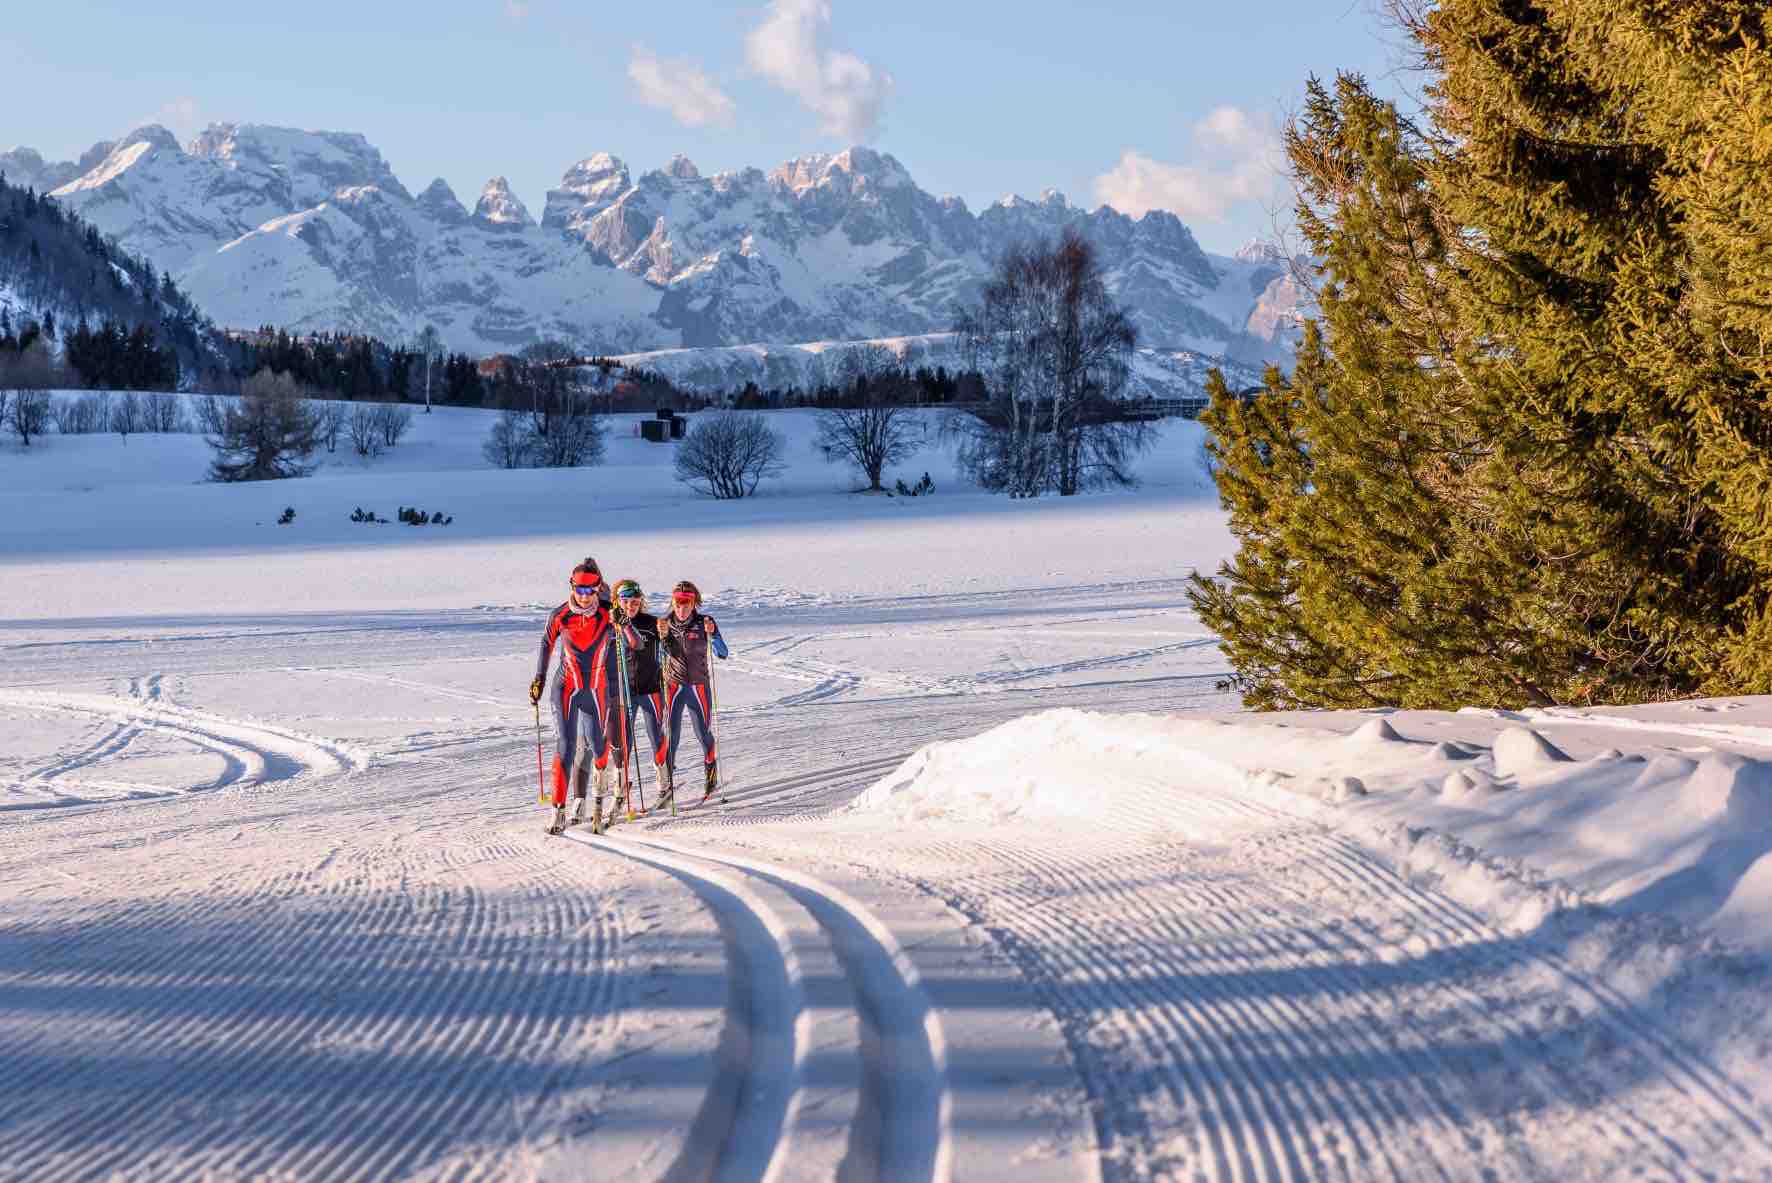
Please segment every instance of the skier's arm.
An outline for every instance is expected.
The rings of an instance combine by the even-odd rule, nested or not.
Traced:
[[[719,658],[724,659],[729,657],[728,648],[716,626],[716,630],[709,635],[709,643],[713,651]]]
[[[535,677],[545,681],[552,652],[563,622],[563,610],[556,610],[549,618],[540,649]]]

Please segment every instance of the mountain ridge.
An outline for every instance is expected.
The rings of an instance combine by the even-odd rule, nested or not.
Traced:
[[[618,155],[598,151],[569,165],[534,217],[501,176],[490,180],[472,210],[440,179],[413,196],[365,136],[218,122],[181,147],[167,129],[151,124],[97,145],[77,162],[49,162],[27,148],[0,157],[54,186],[52,196],[174,275],[218,323],[359,331],[398,341],[435,322],[449,347],[487,354],[554,337],[587,352],[614,353],[772,341],[881,338],[945,331],[958,306],[975,298],[996,255],[1015,241],[1076,229],[1097,246],[1110,289],[1131,308],[1144,344],[1255,363],[1289,361],[1299,300],[1284,259],[1270,254],[1209,255],[1175,215],[1155,210],[1135,219],[1105,206],[1083,211],[1049,189],[1038,201],[1011,196],[973,214],[959,198],[932,196],[892,155],[866,147],[803,154],[768,171],[752,167],[705,175],[684,155],[636,176]]]

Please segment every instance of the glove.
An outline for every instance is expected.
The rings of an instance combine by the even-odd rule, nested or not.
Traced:
[[[630,618],[618,602],[611,610],[611,618],[617,626],[623,626],[627,625]]]
[[[529,696],[532,706],[538,705],[543,692],[544,682],[542,678],[538,676],[531,683],[529,689]]]

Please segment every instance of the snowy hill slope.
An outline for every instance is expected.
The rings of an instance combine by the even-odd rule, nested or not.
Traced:
[[[622,160],[601,152],[571,165],[535,220],[499,177],[470,214],[440,180],[414,198],[361,135],[216,123],[183,148],[158,125],[134,129],[53,193],[111,235],[173,273],[220,324],[364,331],[399,339],[434,321],[452,348],[484,354],[555,336],[587,352],[894,336],[947,331],[957,304],[972,299],[998,253],[1013,243],[1073,227],[1097,245],[1111,289],[1132,308],[1145,344],[1261,363],[1290,357],[1299,300],[1283,261],[1259,250],[1228,257],[1204,253],[1178,218],[1158,210],[1134,220],[1106,207],[1084,212],[1050,191],[1037,202],[1009,197],[974,215],[959,199],[932,197],[893,157],[864,148],[798,157],[767,173],[754,167],[705,177],[684,157],[634,178]],[[11,155],[42,180],[57,179],[85,162],[50,164],[22,150]]]

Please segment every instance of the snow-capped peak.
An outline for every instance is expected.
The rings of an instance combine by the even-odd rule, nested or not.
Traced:
[[[698,179],[701,175],[697,167],[685,154],[676,154],[666,166],[664,172],[671,177],[679,179]]]
[[[497,225],[527,226],[533,224],[533,220],[523,203],[513,194],[505,177],[497,176],[488,181],[483,189],[474,213],[475,218]]]
[[[1258,238],[1253,238],[1237,249],[1234,255],[1236,259],[1247,262],[1285,262],[1287,257],[1279,245],[1271,241]]]
[[[466,212],[453,190],[443,178],[439,177],[434,180],[416,199],[419,206],[434,215],[447,216],[465,216]]]

